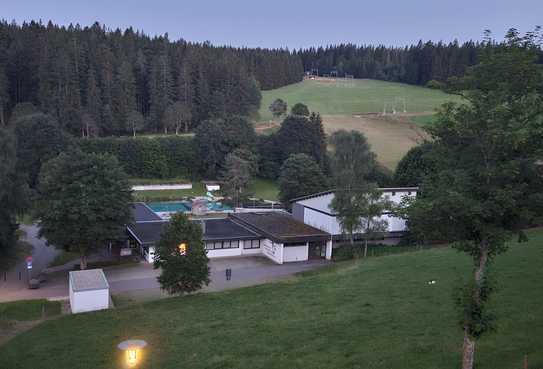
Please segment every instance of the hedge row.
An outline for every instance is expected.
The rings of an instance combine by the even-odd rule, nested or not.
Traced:
[[[147,178],[169,178],[180,177],[190,179],[199,177],[198,169],[199,165],[195,151],[192,137],[178,136],[171,136],[167,137],[112,137],[85,139],[79,140],[82,150],[86,152],[107,153],[116,156],[126,172],[130,177]]]

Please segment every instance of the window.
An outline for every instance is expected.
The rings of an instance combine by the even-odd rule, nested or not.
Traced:
[[[206,245],[206,250],[210,250],[225,249],[239,248],[239,243],[238,239],[233,241],[225,241],[207,242]]]
[[[256,249],[260,248],[260,240],[248,240],[244,241],[244,249]]]

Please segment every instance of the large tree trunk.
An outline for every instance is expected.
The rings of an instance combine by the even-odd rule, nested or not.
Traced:
[[[481,297],[481,291],[485,276],[488,259],[488,245],[486,240],[482,240],[479,247],[480,249],[479,261],[474,274],[475,283],[472,295],[473,303],[479,306],[482,304]],[[470,332],[469,322],[464,327],[463,361],[462,368],[465,369],[473,369],[475,353],[475,341]]]
[[[471,337],[467,325],[464,329],[464,337],[463,350],[462,369],[473,369],[474,360],[475,346],[475,341]]]

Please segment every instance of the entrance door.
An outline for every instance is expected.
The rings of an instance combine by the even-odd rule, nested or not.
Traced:
[[[326,242],[324,241],[320,241],[318,242],[310,242],[309,245],[309,259],[318,259],[325,258],[326,254]]]

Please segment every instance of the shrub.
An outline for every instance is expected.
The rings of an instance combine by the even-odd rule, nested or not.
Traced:
[[[199,173],[194,169],[198,167],[192,137],[169,136],[152,138],[144,137],[115,137],[84,139],[79,140],[79,144],[84,152],[107,153],[116,156],[123,168],[130,177],[147,178],[170,178],[174,177],[193,178],[198,177]]]

